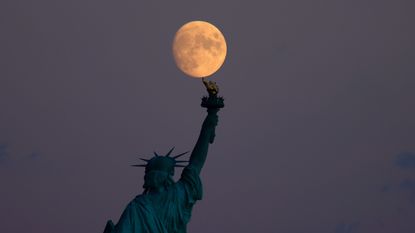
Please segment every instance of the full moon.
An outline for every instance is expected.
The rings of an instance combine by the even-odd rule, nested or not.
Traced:
[[[225,59],[227,51],[227,47],[225,39],[222,33],[213,25],[204,21],[192,21],[185,24],[176,32],[172,47],[174,59],[178,68],[188,75],[195,78],[203,78],[211,75],[217,71],[222,65]]]

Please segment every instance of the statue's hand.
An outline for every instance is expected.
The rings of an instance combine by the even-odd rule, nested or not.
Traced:
[[[217,111],[213,113],[209,113],[205,120],[203,124],[203,128],[204,127],[208,129],[213,129],[213,131],[218,123],[218,115],[216,113]],[[209,111],[214,109],[210,109],[207,111]]]
[[[221,108],[214,108],[210,107],[209,109],[208,107],[207,113],[208,111],[208,115],[216,115],[220,109]]]
[[[209,143],[213,143],[214,142],[215,134],[215,129],[218,123],[218,116],[215,111],[215,113],[209,113],[204,122],[202,127],[207,131],[204,132],[208,132],[210,136],[209,137]],[[208,111],[211,110],[210,108]]]

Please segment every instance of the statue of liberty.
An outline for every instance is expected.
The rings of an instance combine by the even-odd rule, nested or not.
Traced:
[[[186,226],[190,220],[193,206],[197,201],[202,199],[203,192],[202,187],[202,183],[199,175],[204,164],[207,156],[209,144],[213,143],[215,135],[215,130],[218,120],[217,112],[224,106],[223,102],[223,98],[216,96],[219,90],[217,85],[213,82],[203,80],[209,94],[209,97],[203,97],[201,106],[207,108],[208,113],[202,125],[201,131],[195,146],[191,153],[189,161],[177,160],[187,152],[176,155],[171,155],[174,148],[164,155],[155,154],[151,159],[141,159],[147,163],[133,166],[144,167],[145,169],[143,193],[137,196],[127,205],[120,218],[115,226],[111,220],[107,222],[104,233],[186,233]],[[180,178],[176,183],[173,179],[174,171],[175,167],[184,167]]]

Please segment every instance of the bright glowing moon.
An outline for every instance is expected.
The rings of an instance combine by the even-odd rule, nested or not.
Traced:
[[[191,77],[200,78],[209,76],[216,72],[222,65],[225,59],[227,51],[227,47],[225,39],[221,32],[213,25],[207,22],[201,21],[192,21],[185,24],[176,32],[173,43],[173,55],[178,68]]]

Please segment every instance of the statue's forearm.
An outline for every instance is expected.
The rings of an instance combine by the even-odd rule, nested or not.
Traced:
[[[217,109],[213,110],[208,110],[208,114],[203,122],[199,137],[193,150],[190,157],[189,165],[194,168],[199,174],[205,162],[207,156],[209,144],[213,142],[213,139],[215,135],[215,128],[217,124],[218,118],[217,113]]]

